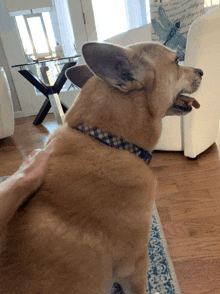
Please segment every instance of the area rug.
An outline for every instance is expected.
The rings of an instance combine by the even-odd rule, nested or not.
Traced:
[[[148,282],[146,289],[148,294],[181,294],[181,293],[175,273],[174,269],[168,250],[162,227],[159,216],[157,210],[156,205],[154,204],[152,220],[152,224],[150,236],[149,247],[149,259]],[[123,290],[120,285],[115,283],[112,289],[111,294],[124,294]],[[0,183],[8,178],[6,177],[0,178]]]

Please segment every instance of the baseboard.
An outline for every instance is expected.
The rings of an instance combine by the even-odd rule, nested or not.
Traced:
[[[24,117],[23,112],[21,111],[17,111],[15,112],[14,113],[14,118],[17,118]]]

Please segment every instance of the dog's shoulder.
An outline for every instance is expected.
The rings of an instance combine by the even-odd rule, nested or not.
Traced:
[[[108,176],[113,177],[122,183],[124,181],[126,186],[130,184],[132,178],[132,183],[143,181],[142,183],[150,181],[155,177],[150,167],[141,159],[132,153],[107,146],[95,139],[89,136],[67,126],[57,129],[49,138],[48,143],[54,144],[54,151],[51,158],[58,158],[58,161],[63,156],[69,155],[68,164],[72,166],[72,168],[77,164],[81,165],[86,163],[86,171],[91,166],[93,172],[98,171],[104,175],[105,175],[105,180]],[[62,162],[59,167],[63,168]]]

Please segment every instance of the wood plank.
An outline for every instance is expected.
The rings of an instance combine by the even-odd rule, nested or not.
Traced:
[[[177,278],[181,286],[181,294],[219,294],[219,287],[220,259],[213,260],[209,260],[203,261],[205,260],[192,259],[194,260],[190,260],[181,262],[177,261],[173,263],[176,270]]]
[[[176,238],[171,240],[172,239],[166,240],[168,241],[169,251],[172,257],[172,262],[179,261],[186,261],[195,259],[206,260],[211,260],[220,259],[220,237],[213,236],[208,238],[196,238],[193,236],[189,238],[180,239]]]
[[[191,237],[196,238],[204,238],[208,239],[213,237],[214,236],[220,236],[220,214],[218,215],[209,217],[202,215],[200,217],[196,217],[192,219],[184,219],[186,218],[176,221],[178,222],[169,221],[165,221],[167,222],[163,225],[163,229],[167,239],[186,239]],[[163,223],[165,219],[163,215]],[[164,210],[163,209],[164,213],[166,212],[165,208]],[[168,214],[169,216],[169,212],[167,212]]]

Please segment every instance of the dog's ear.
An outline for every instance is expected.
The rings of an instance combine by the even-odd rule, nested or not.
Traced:
[[[81,66],[72,67],[68,69],[67,69],[65,73],[67,78],[75,85],[80,88],[82,88],[89,78],[90,79],[93,75],[93,74],[89,69],[87,65],[79,65]]]
[[[85,60],[88,66],[96,76],[108,83],[124,92],[126,92],[132,89],[139,89],[143,87],[141,82],[141,78],[140,71],[143,70],[143,63],[141,66],[140,60],[134,57],[134,53],[131,49],[113,45],[108,43],[89,42],[84,44],[82,48],[82,53]],[[146,67],[144,73],[146,75]]]

